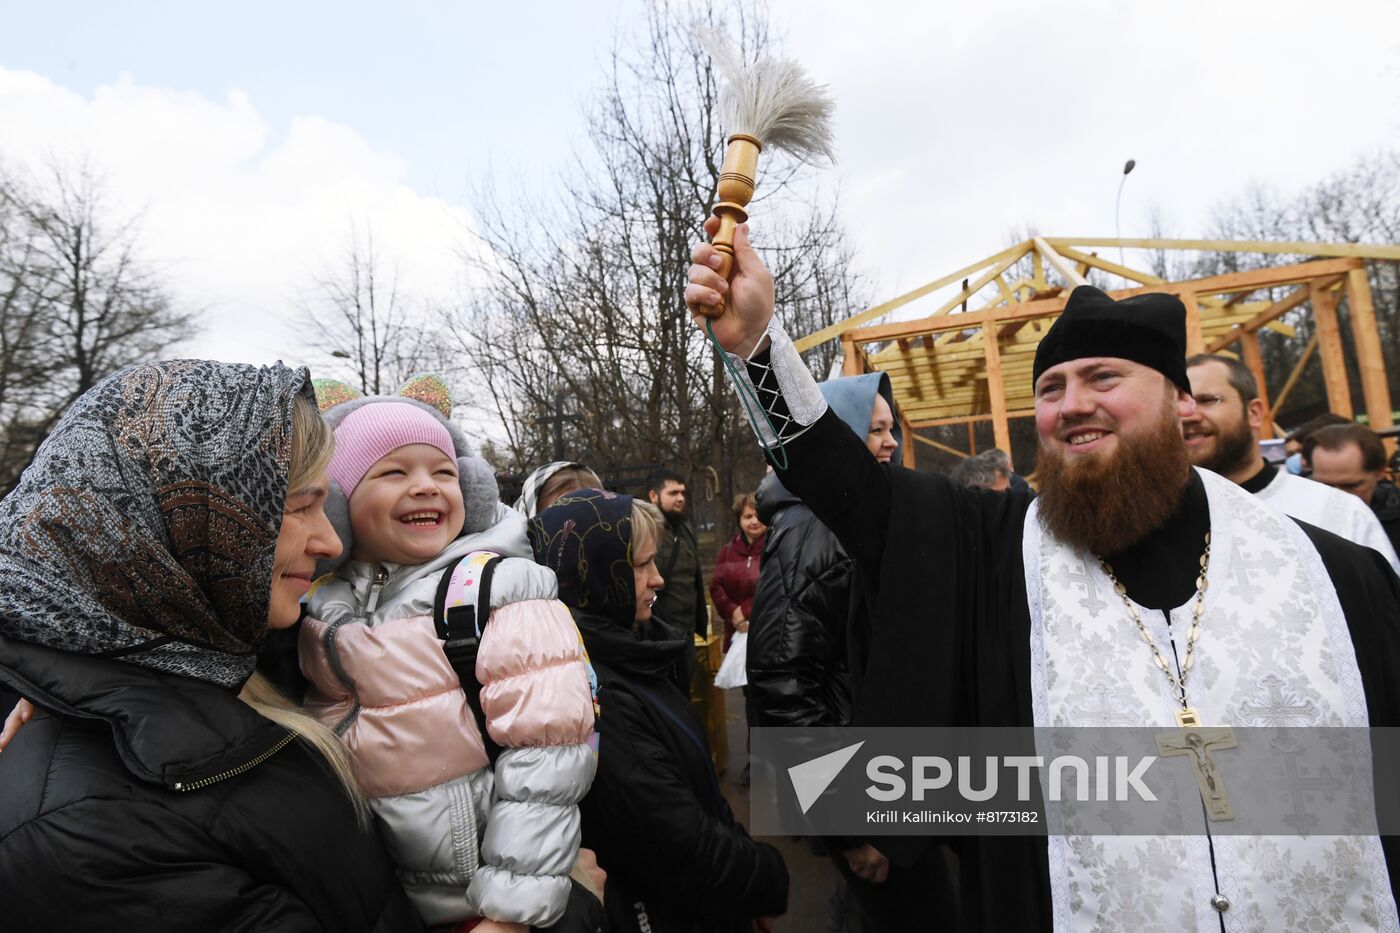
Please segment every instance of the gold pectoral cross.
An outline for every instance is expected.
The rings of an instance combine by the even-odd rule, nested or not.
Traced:
[[[1191,708],[1184,708],[1176,713],[1178,724],[1183,727],[1180,731],[1157,736],[1156,740],[1160,757],[1187,756],[1193,769],[1210,821],[1225,821],[1233,819],[1233,813],[1223,780],[1212,752],[1238,746],[1232,729],[1228,727],[1201,727],[1196,711]]]

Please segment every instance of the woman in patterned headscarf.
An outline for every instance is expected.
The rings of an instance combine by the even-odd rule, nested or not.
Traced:
[[[656,590],[663,584],[654,561],[662,517],[654,505],[607,492],[586,489],[564,495],[531,522],[531,539],[537,560],[556,572],[560,598],[572,611],[599,679],[599,762],[593,786],[580,805],[584,845],[596,851],[600,865],[608,874],[605,903],[614,932],[648,930],[654,933],[735,933],[770,928],[771,917],[786,911],[788,876],[781,855],[771,846],[754,842],[734,819],[717,783],[703,729],[688,699],[672,681],[671,672],[689,643],[645,639]]]
[[[116,373],[82,396],[61,420],[0,512],[0,680],[40,709],[0,757],[0,896],[8,925],[29,931],[97,928],[154,930],[287,929],[410,930],[420,927],[372,830],[337,740],[252,672],[267,630],[294,626],[318,559],[336,556],[341,547],[322,510],[331,440],[316,411],[306,371],[185,361],[142,365]]]
[[[513,507],[528,518],[534,518],[541,511],[550,507],[564,494],[581,489],[603,489],[603,484],[595,472],[582,463],[569,461],[555,461],[537,468],[526,477],[522,484],[521,495]]]

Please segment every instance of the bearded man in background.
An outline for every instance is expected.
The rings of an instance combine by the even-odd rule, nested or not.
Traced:
[[[1294,475],[1265,461],[1259,444],[1265,410],[1254,374],[1239,360],[1202,353],[1187,360],[1187,370],[1196,404],[1195,413],[1182,421],[1189,459],[1195,465],[1222,475],[1282,513],[1378,551],[1400,573],[1400,561],[1378,518],[1361,500],[1315,480]]]

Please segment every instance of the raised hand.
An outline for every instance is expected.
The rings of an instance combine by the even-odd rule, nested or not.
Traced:
[[[728,281],[715,270],[723,267],[725,257],[707,243],[697,245],[692,252],[693,263],[688,272],[685,298],[695,324],[703,329],[706,319],[712,319],[715,338],[726,351],[747,356],[755,350],[772,316],[775,302],[772,276],[751,246],[748,235],[748,225],[739,225],[736,232],[733,268]],[[713,216],[704,223],[707,234],[713,235],[720,221]]]

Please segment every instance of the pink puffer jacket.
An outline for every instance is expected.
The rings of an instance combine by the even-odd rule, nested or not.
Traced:
[[[578,802],[590,786],[596,762],[591,743],[594,713],[586,659],[578,632],[566,608],[557,601],[554,574],[532,561],[521,516],[503,508],[498,522],[487,531],[460,538],[432,562],[415,566],[348,564],[319,581],[307,599],[308,614],[300,636],[301,667],[311,683],[306,707],[341,735],[352,755],[356,773],[386,831],[406,890],[429,925],[480,916],[546,927],[562,916],[579,841]],[[471,551],[490,551],[505,557],[496,567],[491,590],[491,615],[482,635],[476,670],[490,737],[503,748],[492,772],[476,720],[433,627],[433,603],[441,575]]]

